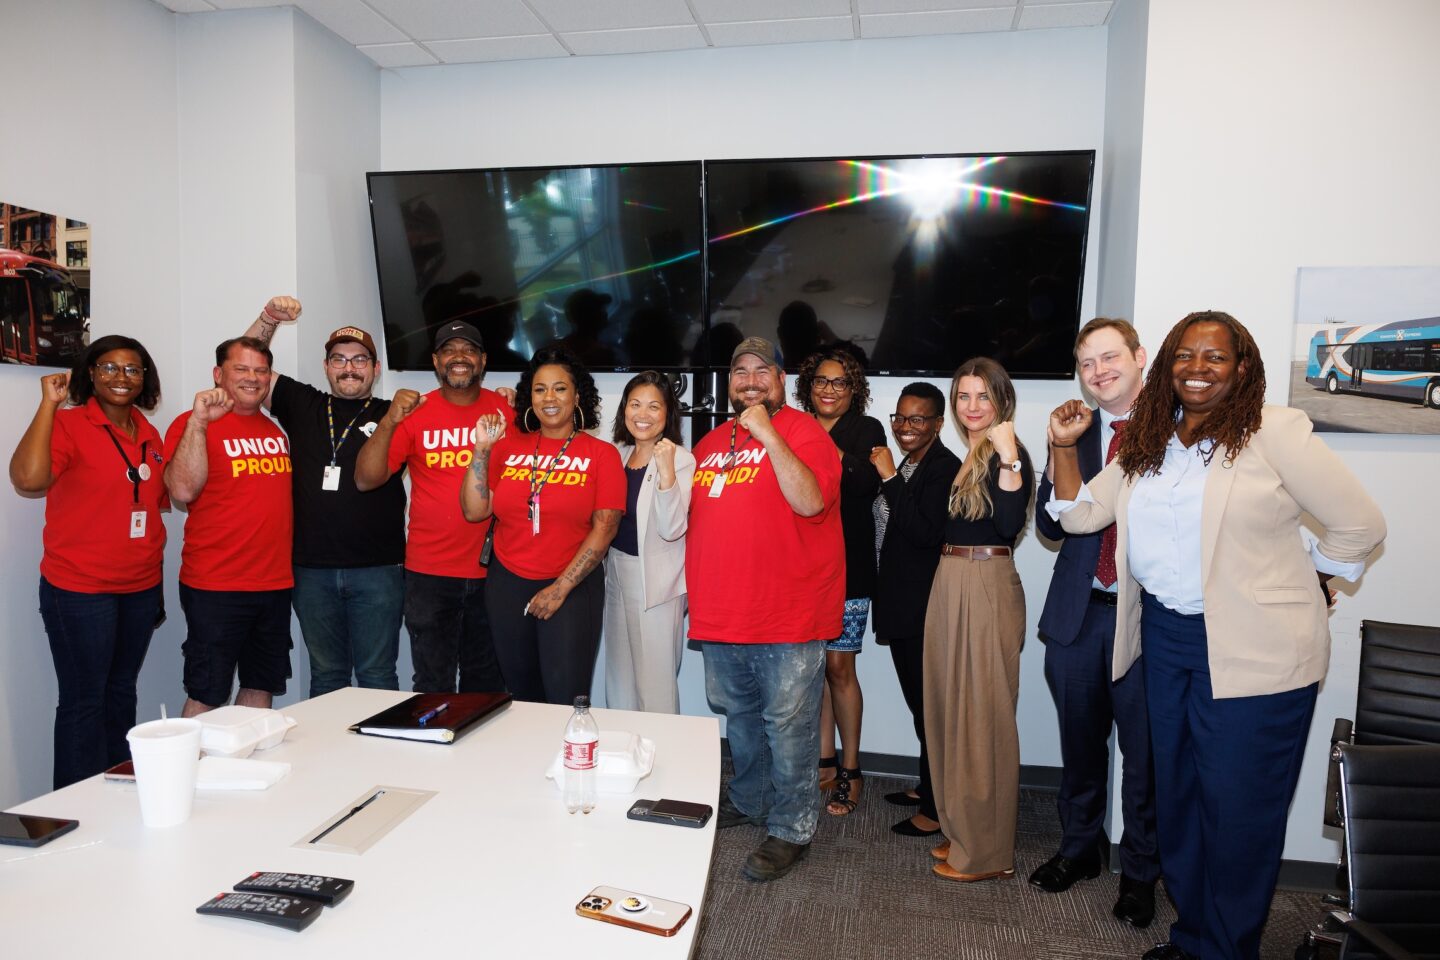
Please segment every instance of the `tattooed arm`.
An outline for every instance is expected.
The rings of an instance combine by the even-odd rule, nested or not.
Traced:
[[[491,517],[493,511],[488,473],[491,452],[495,443],[504,436],[505,428],[504,418],[497,414],[486,414],[478,419],[475,427],[476,441],[468,474],[462,482],[460,492],[460,504],[463,517],[471,523],[481,522]]]
[[[573,589],[601,563],[607,550],[617,531],[622,511],[615,509],[601,509],[593,512],[591,529],[565,571],[550,585],[538,592],[530,601],[527,607],[529,614],[543,620],[552,616],[560,607]]]

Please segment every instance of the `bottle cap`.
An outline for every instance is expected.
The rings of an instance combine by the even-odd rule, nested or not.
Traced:
[[[573,704],[575,708],[584,708],[588,709],[590,706],[590,699],[588,695],[580,695],[575,697]]]

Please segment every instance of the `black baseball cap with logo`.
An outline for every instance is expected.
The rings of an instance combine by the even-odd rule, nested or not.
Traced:
[[[461,339],[470,342],[483,352],[484,348],[483,342],[480,332],[472,325],[463,321],[452,321],[443,325],[436,331],[433,348],[436,353],[444,343],[452,339]]]

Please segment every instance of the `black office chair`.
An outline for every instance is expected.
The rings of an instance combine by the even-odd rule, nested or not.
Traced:
[[[1440,960],[1440,745],[1392,746],[1341,745],[1340,760],[1348,863],[1349,911],[1331,914],[1332,924],[1347,934],[1340,954],[1341,960],[1367,960],[1378,957],[1406,960]]]
[[[1351,744],[1362,746],[1420,744],[1440,744],[1440,628],[1369,620],[1362,621],[1356,716],[1354,721],[1337,718],[1332,735],[1324,824],[1343,829],[1345,824],[1341,786],[1340,749]],[[1343,844],[1335,882],[1341,893],[1324,897],[1325,902],[1339,907],[1349,904],[1345,893],[1349,885],[1348,844]],[[1314,957],[1316,942],[1338,942],[1325,923],[1307,934],[1306,941],[1296,951],[1296,958]]]

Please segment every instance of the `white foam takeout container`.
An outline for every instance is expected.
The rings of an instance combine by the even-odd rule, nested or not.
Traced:
[[[298,722],[277,710],[236,705],[230,705],[197,716],[201,723],[201,755],[238,759],[248,757],[254,750],[264,750],[278,745]]]
[[[596,787],[599,793],[632,793],[640,781],[653,770],[655,742],[629,731],[601,731],[598,745]],[[563,744],[546,773],[547,778],[552,779],[558,788],[563,788]]]

